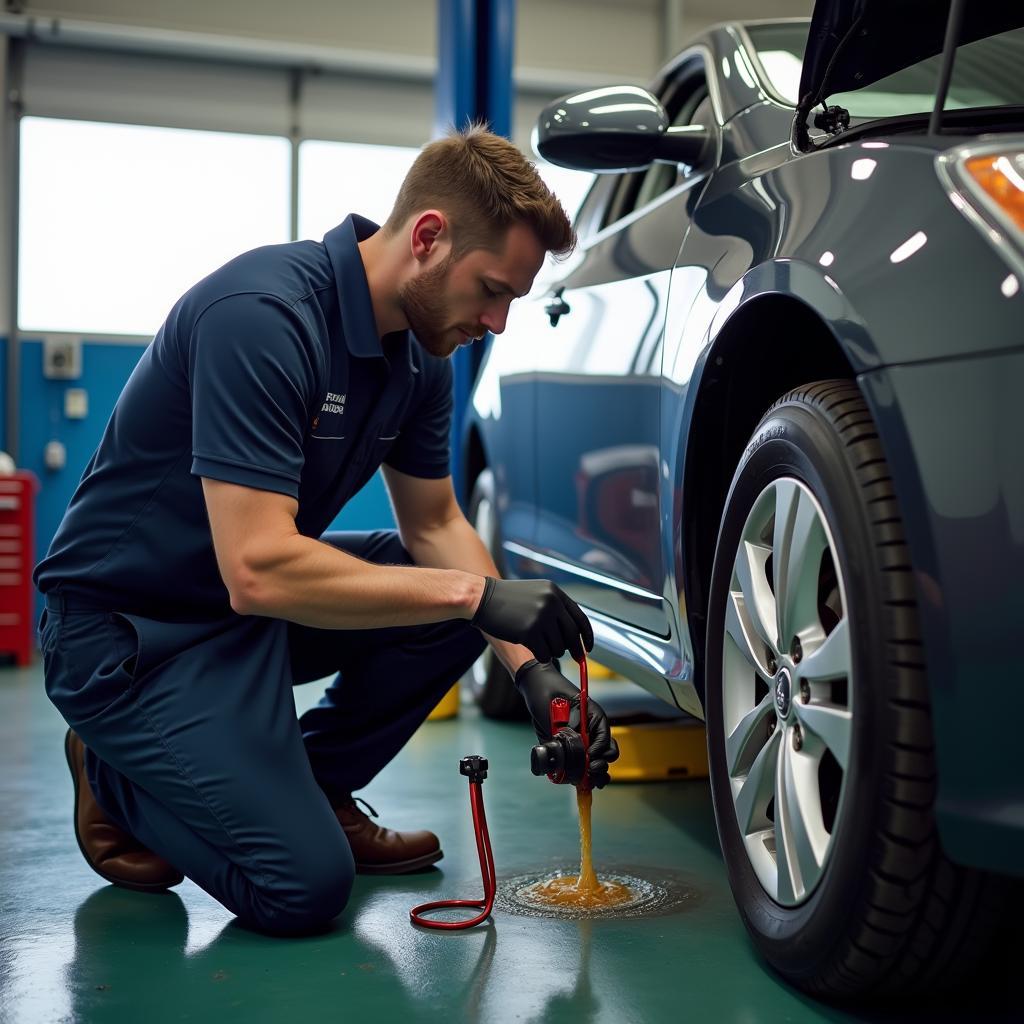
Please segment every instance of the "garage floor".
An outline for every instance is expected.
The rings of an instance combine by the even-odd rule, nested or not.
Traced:
[[[431,827],[441,835],[447,855],[436,870],[400,879],[358,879],[352,903],[327,935],[293,940],[271,939],[239,928],[219,905],[189,882],[164,896],[139,895],[107,886],[84,865],[71,832],[71,787],[61,748],[64,725],[43,694],[40,669],[0,669],[0,1023],[73,1021],[104,1022],[338,1020],[416,1022],[725,1022],[1022,1020],[1024,1011],[1010,1000],[1010,955],[1000,956],[972,993],[926,1005],[853,1012],[817,1004],[781,983],[757,960],[734,908],[720,859],[706,782],[612,786],[594,797],[595,861],[598,870],[671,871],[693,894],[678,912],[662,917],[584,922],[540,920],[496,912],[492,924],[464,933],[423,933],[408,923],[408,908],[429,899],[477,895],[480,884],[465,781],[456,770],[461,754],[484,753],[492,765],[484,790],[499,879],[578,863],[578,832],[571,790],[534,779],[528,772],[529,731],[525,726],[487,722],[466,706],[456,720],[429,723],[365,794],[390,827]],[[296,692],[303,709],[319,695],[315,685]]]

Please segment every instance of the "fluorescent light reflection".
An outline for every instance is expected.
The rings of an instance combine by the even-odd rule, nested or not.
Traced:
[[[854,161],[851,168],[851,177],[855,180],[867,180],[873,173],[877,165],[877,161],[870,158],[863,158]]]
[[[736,50],[733,57],[733,61],[739,76],[749,88],[756,89],[756,82],[745,53],[740,50]]]
[[[835,257],[833,252],[829,251],[826,251],[821,254],[819,261],[820,265],[824,267],[829,267],[833,264]]]
[[[890,255],[890,262],[897,263],[904,261],[923,247],[927,241],[927,235],[922,231],[918,231],[905,242],[896,248]]]
[[[648,95],[644,89],[636,86],[609,86],[592,90],[572,96],[564,101],[566,105],[574,105],[582,103],[589,103],[614,96],[625,94],[632,94],[637,96],[641,99],[646,99]]]
[[[1015,275],[1011,274],[1003,280],[1001,287],[1001,291],[1005,298],[1011,298],[1017,294],[1020,287],[1018,279]]]
[[[1001,156],[996,162],[995,167],[1020,191],[1024,192],[1024,179],[1010,160],[1005,156]]]
[[[654,109],[650,103],[620,103],[591,107],[591,113],[598,114],[603,114],[648,111]]]

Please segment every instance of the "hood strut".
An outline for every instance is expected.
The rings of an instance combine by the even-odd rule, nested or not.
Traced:
[[[941,53],[934,109],[929,116],[929,133],[941,132],[957,47],[1024,26],[1024,4],[1019,0],[990,0],[969,3],[964,0],[816,0],[801,71],[800,98],[792,128],[792,145],[797,152],[806,152],[814,148],[809,137],[810,112],[819,102],[823,104],[822,128],[841,127],[836,114],[823,106],[830,93],[863,89],[891,74]]]
[[[812,147],[808,133],[807,119],[811,110],[818,102],[822,102],[823,112],[815,119],[815,126],[823,129],[832,134],[836,134],[849,124],[849,115],[839,107],[828,108],[823,101],[826,95],[831,71],[848,43],[856,34],[863,18],[863,9],[854,20],[834,51],[823,75],[818,89],[814,92],[810,92],[801,98],[797,107],[792,129],[791,141],[795,149],[801,152],[808,152]],[[846,125],[841,126],[839,110],[846,114]]]
[[[951,80],[956,51],[963,21],[965,0],[952,0],[947,25],[935,104],[929,122],[929,134],[939,134],[941,130],[941,119]]]

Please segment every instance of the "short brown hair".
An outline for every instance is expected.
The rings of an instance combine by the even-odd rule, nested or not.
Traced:
[[[406,175],[393,208],[383,228],[385,235],[394,236],[416,212],[433,207],[443,210],[451,225],[454,259],[475,248],[496,248],[512,223],[523,223],[532,228],[546,250],[561,258],[572,252],[577,237],[561,204],[542,179],[534,166],[510,141],[491,132],[484,123],[474,123],[459,131],[452,129],[444,137],[425,145]]]

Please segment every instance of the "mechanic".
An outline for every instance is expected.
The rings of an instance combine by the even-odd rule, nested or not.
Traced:
[[[578,694],[553,659],[593,646],[592,628],[579,607],[547,580],[505,581],[457,504],[448,467],[453,351],[488,332],[502,333],[512,299],[527,294],[547,252],[566,254],[576,242],[571,224],[533,167],[512,144],[477,124],[427,145],[413,163],[383,228],[353,214],[318,243],[303,241],[243,253],[194,286],[177,302],[125,386],[35,580],[46,599],[40,630],[47,693],[70,726],[64,744],[75,787],[75,832],[85,860],[107,881],[133,889],[159,892],[189,877],[251,927],[277,934],[302,932],[332,919],[347,902],[355,873],[397,874],[427,867],[443,855],[431,831],[395,832],[373,823],[352,798],[391,760],[489,641],[514,678],[541,738],[547,740],[550,697]],[[324,533],[344,505],[381,465],[399,531]],[[600,786],[617,751],[601,707],[590,701],[591,775]],[[297,720],[290,687],[337,673],[319,704]]]

